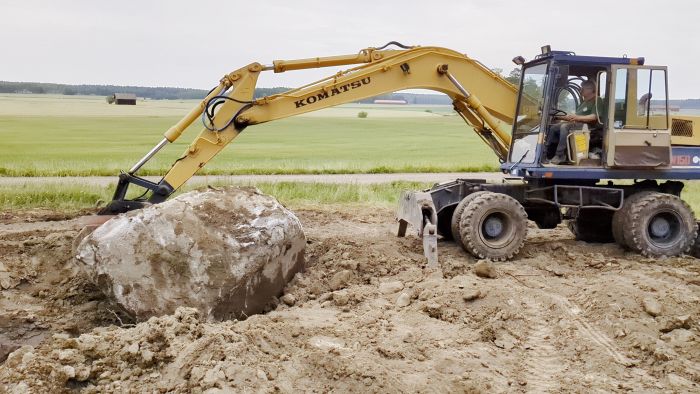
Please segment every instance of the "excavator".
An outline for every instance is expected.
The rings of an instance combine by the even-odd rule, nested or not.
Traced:
[[[274,61],[270,64],[252,63],[226,74],[197,106],[164,133],[163,139],[128,171],[120,174],[113,200],[99,214],[113,215],[163,202],[248,127],[255,125],[400,90],[427,89],[443,93],[452,99],[454,110],[498,157],[504,178],[499,182],[465,178],[438,184],[427,190],[403,192],[397,212],[398,236],[405,236],[409,225],[423,242],[423,252],[430,265],[438,264],[437,239],[454,240],[476,258],[502,261],[515,257],[525,242],[529,220],[542,229],[553,229],[565,220],[577,239],[590,242],[613,242],[646,256],[673,256],[686,253],[695,245],[698,228],[692,208],[680,198],[684,180],[700,179],[700,136],[693,133],[700,128],[700,118],[669,114],[667,67],[645,65],[644,58],[584,56],[568,51],[553,51],[548,44],[530,61],[519,55],[512,60],[521,67],[521,81],[517,87],[475,59],[453,50],[438,47],[406,46],[393,41],[381,47],[370,47],[349,55]],[[282,73],[305,69],[352,66],[325,78],[288,91],[255,99],[255,84],[262,72]],[[595,82],[595,122],[581,124],[566,137],[566,160],[553,164],[550,130],[583,104],[582,85],[586,81]],[[204,128],[158,183],[137,176],[138,170],[165,146],[173,142],[195,121],[201,118]],[[127,191],[132,184],[147,190],[141,198],[127,199]]]

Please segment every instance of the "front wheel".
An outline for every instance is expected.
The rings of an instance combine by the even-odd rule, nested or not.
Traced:
[[[504,194],[491,192],[487,192],[477,196],[466,206],[459,222],[462,245],[465,250],[478,258],[502,261],[512,258],[519,252],[525,240],[527,233],[527,215],[521,204],[513,198]]]
[[[452,215],[451,220],[451,234],[453,234],[453,238],[456,242],[461,244],[460,229],[460,223],[462,215],[467,206],[477,197],[485,193],[488,193],[488,191],[476,191],[462,199],[455,209]]]

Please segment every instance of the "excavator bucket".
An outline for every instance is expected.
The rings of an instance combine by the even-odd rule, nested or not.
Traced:
[[[90,234],[109,220],[117,215],[86,215],[88,216],[83,216],[78,219],[79,226],[81,227],[81,230],[73,241],[73,248],[74,256],[77,248],[81,241]]]

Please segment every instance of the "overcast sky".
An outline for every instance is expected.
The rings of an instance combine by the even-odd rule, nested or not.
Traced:
[[[168,1],[126,0],[101,1],[87,0],[0,0],[0,47],[0,80],[43,82],[187,87],[207,89],[215,85],[223,74],[253,61],[266,64],[275,59],[289,59],[352,53],[369,46],[379,46],[391,40],[413,45],[441,46],[460,51],[488,65],[510,71],[514,66],[509,60],[518,53],[529,59],[538,53],[541,45],[551,44],[553,49],[569,50],[588,55],[646,57],[648,64],[669,66],[670,98],[700,98],[699,1],[674,1],[646,0],[515,1],[483,0],[466,1],[356,0],[337,2],[328,0],[246,1],[173,0]],[[296,86],[328,75],[328,69],[264,75],[257,86]]]

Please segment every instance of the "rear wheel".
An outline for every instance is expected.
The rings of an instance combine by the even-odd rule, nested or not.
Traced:
[[[612,229],[613,211],[604,209],[599,209],[591,208],[589,209],[580,209],[577,216],[574,220],[569,220],[568,227],[577,240],[588,242],[603,243],[614,242]]]
[[[700,238],[700,234],[696,237],[694,245],[691,248],[690,252],[689,252],[693,257],[700,258],[700,241],[697,239]]]
[[[498,261],[510,259],[519,252],[524,242],[527,232],[527,215],[521,204],[513,198],[505,194],[490,192],[486,192],[475,197],[464,209],[459,224],[463,248],[477,258],[486,258]]]
[[[630,249],[649,257],[658,257],[675,256],[689,252],[694,243],[697,236],[697,224],[693,213],[689,205],[675,195],[654,192],[646,194],[631,203],[623,219],[623,226],[626,232],[625,240]]]
[[[489,192],[485,191],[478,191],[464,197],[457,206],[454,211],[451,218],[451,233],[453,234],[453,238],[456,242],[461,244],[460,229],[460,223],[462,214],[467,206],[478,196]]]
[[[626,243],[624,239],[624,230],[622,226],[623,212],[625,205],[622,206],[624,207],[620,209],[613,214],[612,224],[611,222],[613,236],[615,243],[624,248],[627,248]]]

